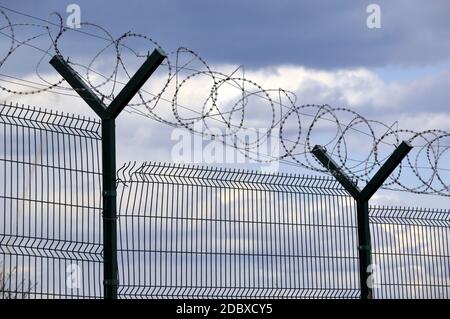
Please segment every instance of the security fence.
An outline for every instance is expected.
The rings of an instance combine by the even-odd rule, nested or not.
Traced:
[[[353,202],[337,182],[330,178],[302,177],[287,175],[269,175],[251,172],[178,166],[170,164],[145,164],[136,169],[128,166],[119,171],[119,246],[120,282],[119,295],[128,296],[160,297],[293,298],[351,298],[359,295],[356,221]]]
[[[118,297],[123,298],[360,298],[356,202],[341,185],[331,177],[268,174],[238,170],[155,163],[127,163],[117,171],[118,239]],[[100,122],[90,119],[4,104],[0,109],[0,298],[103,298],[103,256]],[[372,275],[375,298],[448,298],[450,294],[450,248],[448,243],[450,227],[450,212],[415,208],[393,207],[370,207],[373,263]]]
[[[371,224],[374,262],[378,272],[378,288],[374,289],[374,298],[450,298],[450,212],[423,208],[385,207],[372,207],[370,211],[370,220]]]
[[[99,152],[101,137],[98,131],[99,123],[94,120],[42,110],[3,104],[0,111],[0,182],[0,273],[1,287],[0,298],[19,298],[24,296],[32,298],[56,298],[67,297],[98,298],[102,297],[102,257],[101,206]]]

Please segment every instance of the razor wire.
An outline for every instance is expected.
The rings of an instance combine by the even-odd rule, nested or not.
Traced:
[[[266,88],[246,76],[244,67],[235,68],[228,72],[214,70],[197,52],[185,47],[180,47],[170,52],[156,75],[159,85],[152,84],[142,89],[126,108],[130,111],[176,128],[183,128],[193,133],[235,148],[246,157],[257,162],[283,161],[293,163],[308,170],[328,173],[310,152],[317,143],[326,147],[343,171],[356,181],[368,181],[371,176],[402,140],[408,140],[415,148],[384,184],[383,188],[423,194],[450,196],[448,170],[443,165],[449,154],[448,131],[433,129],[420,131],[401,128],[368,118],[347,107],[334,107],[329,105],[299,104],[295,92],[279,88]],[[48,58],[56,54],[65,60],[103,101],[110,102],[130,77],[135,66],[129,64],[146,58],[152,48],[164,49],[154,39],[144,34],[129,31],[115,37],[104,27],[88,22],[82,22],[80,29],[65,27],[63,19],[58,13],[52,13],[48,19],[41,19],[0,6],[0,37],[8,42],[8,47],[0,56],[0,90],[13,95],[32,95],[46,92],[71,96],[70,89],[62,78],[52,79],[54,74],[44,71],[48,64]],[[3,71],[14,55],[21,57],[21,48],[30,48],[41,53],[36,63],[34,80],[16,77]],[[70,58],[68,54],[71,45],[82,45],[82,42],[71,41],[71,36],[83,39],[94,37],[101,46],[88,57]],[[261,155],[259,151],[270,140],[276,138],[279,145],[279,152]],[[34,20],[14,21],[6,11]],[[355,144],[362,155],[356,160],[350,152]],[[266,128],[263,134],[247,134],[257,126]],[[194,106],[186,106],[186,101],[201,100]],[[136,46],[133,42],[143,42],[144,46]],[[100,71],[106,63],[108,71]],[[27,35],[20,37],[21,32]]]

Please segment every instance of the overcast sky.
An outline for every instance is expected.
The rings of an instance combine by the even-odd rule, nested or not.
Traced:
[[[64,13],[68,4],[76,3],[81,7],[82,20],[98,23],[117,35],[129,30],[149,34],[165,48],[174,48],[185,45],[196,50],[211,63],[225,63],[244,64],[248,67],[265,67],[269,65],[292,64],[321,69],[330,69],[356,67],[376,67],[380,68],[397,66],[419,68],[447,62],[450,54],[450,42],[445,40],[450,37],[450,4],[443,0],[425,2],[417,0],[375,1],[338,1],[330,0],[307,1],[269,0],[249,1],[218,1],[190,0],[148,1],[130,0],[125,3],[121,1],[52,1],[46,0],[39,1],[3,0],[1,3],[44,18],[52,11]],[[380,30],[366,28],[366,8],[371,2],[380,5],[382,17]],[[78,46],[80,53],[84,48]]]
[[[115,38],[128,31],[146,34],[159,43],[168,53],[183,45],[197,51],[215,69],[232,69],[240,65],[245,65],[245,76],[268,88],[285,88],[295,92],[301,103],[327,103],[334,106],[344,106],[355,110],[365,116],[388,123],[399,122],[399,127],[415,130],[434,128],[449,130],[450,72],[450,3],[446,1],[425,2],[416,0],[394,1],[241,1],[172,0],[158,1],[39,1],[1,0],[0,5],[47,20],[53,10],[67,17],[66,9],[68,4],[75,3],[81,7],[81,20],[93,22],[107,28]],[[137,116],[125,114],[118,123],[119,161],[133,160],[170,161],[171,150],[174,144],[170,137],[174,129]],[[71,112],[91,114],[81,101],[70,102],[71,108],[67,108],[68,100],[57,96],[43,95],[31,97],[18,97],[2,93],[1,98],[43,107],[53,107]],[[89,57],[89,47],[95,47],[97,40],[88,37],[82,42],[66,42],[63,54],[82,60]],[[35,61],[28,64],[24,58],[6,63],[1,72],[23,76],[34,72]],[[380,203],[397,204],[424,203],[423,199],[417,200],[417,196],[384,192],[375,200]],[[381,29],[369,29],[366,24],[368,14],[365,9],[372,2],[381,7]],[[448,202],[441,197],[438,201],[428,198],[425,202],[440,207],[448,207]],[[0,37],[0,43],[6,44],[8,39]]]

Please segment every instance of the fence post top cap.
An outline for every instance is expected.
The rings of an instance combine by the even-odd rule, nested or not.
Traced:
[[[153,50],[155,51],[160,55],[164,57],[167,57],[167,54],[166,53],[162,48],[158,47]]]
[[[326,148],[324,146],[320,145],[315,145],[312,150],[313,151],[320,151],[327,152]]]

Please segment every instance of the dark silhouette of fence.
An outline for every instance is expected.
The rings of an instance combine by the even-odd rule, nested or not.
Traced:
[[[359,296],[356,216],[354,212],[354,203],[334,179],[285,175],[269,175],[252,172],[178,166],[170,164],[145,164],[137,168],[128,166],[119,171],[119,257],[121,285],[118,294],[123,296],[166,297],[233,297],[258,298],[268,297],[291,298],[355,298]]]
[[[101,175],[99,152],[100,143],[99,122],[94,120],[42,110],[3,104],[0,108],[0,174],[1,178],[0,197],[0,262],[3,274],[9,278],[4,288],[5,292],[20,293],[27,292],[30,284],[33,288],[27,296],[33,298],[48,298],[69,297],[102,298],[102,249],[100,181]],[[70,289],[67,284],[72,264],[79,268],[83,275],[80,282],[74,283],[78,289]]]
[[[168,164],[128,164],[118,170],[117,177],[119,298],[199,298],[203,297],[258,298],[360,298],[356,202],[333,177],[285,175]],[[3,104],[0,108],[0,260],[4,274],[10,274],[5,294],[25,292],[29,298],[103,298],[103,257],[100,122],[89,119]],[[449,298],[450,292],[449,211],[398,207],[370,207],[372,258],[378,278],[373,289],[375,298]]]
[[[373,262],[378,267],[380,287],[374,290],[375,298],[450,298],[450,211],[408,207],[371,207],[369,217],[371,225]]]

